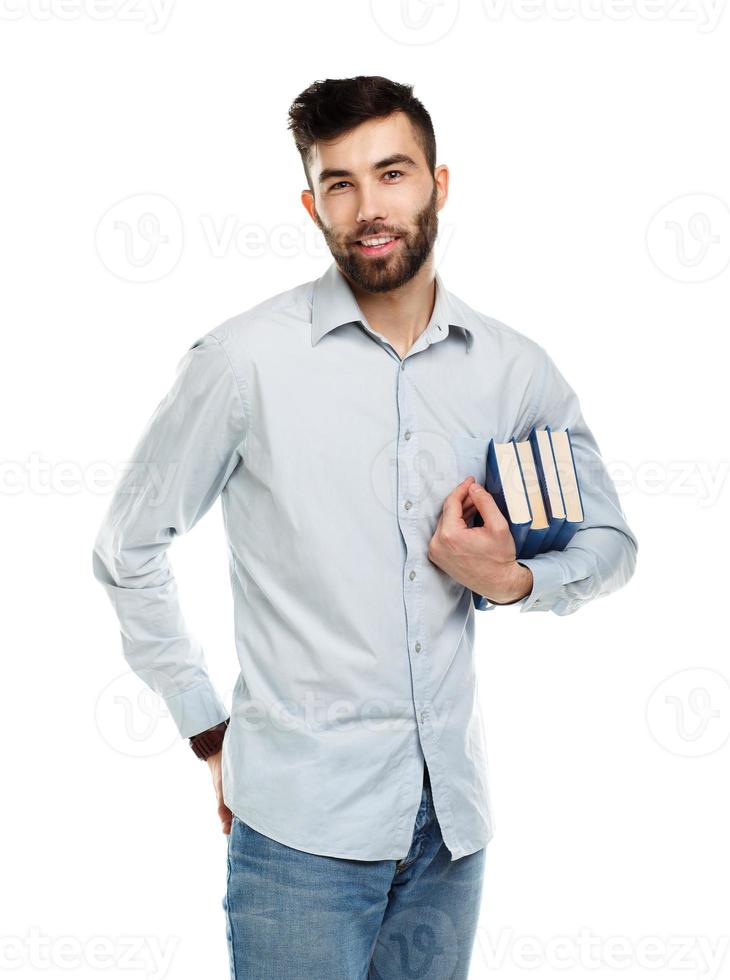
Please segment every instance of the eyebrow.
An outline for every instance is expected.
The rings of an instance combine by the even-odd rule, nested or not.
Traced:
[[[403,153],[395,153],[373,164],[371,168],[373,172],[398,164],[414,168],[418,166],[415,160],[408,155]],[[334,177],[349,177],[354,176],[351,172],[345,169],[327,168],[320,173],[318,180],[320,184]]]

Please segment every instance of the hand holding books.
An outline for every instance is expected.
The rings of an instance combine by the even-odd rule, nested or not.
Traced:
[[[582,499],[568,428],[554,430],[547,426],[542,431],[533,427],[527,440],[518,442],[513,439],[505,443],[496,443],[491,438],[487,450],[485,489],[491,494],[508,523],[514,540],[517,558],[529,558],[546,551],[564,549],[584,519]],[[484,525],[478,511],[474,519],[474,526]]]
[[[479,596],[487,595],[494,604],[508,604],[519,600],[530,592],[533,582],[532,570],[516,561],[514,542],[507,522],[503,517],[493,496],[470,475],[451,491],[444,501],[442,511],[428,549],[428,559],[447,574]],[[478,529],[469,529],[469,522],[476,512],[480,514],[484,526]]]

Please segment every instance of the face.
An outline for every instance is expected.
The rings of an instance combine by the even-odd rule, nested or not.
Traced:
[[[399,112],[383,119],[370,120],[334,141],[316,144],[310,168],[315,193],[303,191],[302,201],[324,236],[333,257],[342,271],[364,290],[375,293],[386,292],[403,285],[415,276],[431,254],[438,230],[437,213],[446,201],[448,171],[444,165],[431,174],[408,117]],[[393,239],[385,243],[366,245],[364,241],[384,238]]]

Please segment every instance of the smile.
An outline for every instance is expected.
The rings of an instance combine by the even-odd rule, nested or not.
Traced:
[[[400,240],[398,236],[382,236],[378,237],[369,238],[356,242],[358,249],[364,254],[378,255],[387,253],[392,250],[396,242]]]

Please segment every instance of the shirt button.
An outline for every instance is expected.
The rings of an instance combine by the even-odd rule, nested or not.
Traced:
[[[409,500],[405,502],[404,506],[406,510],[409,510],[411,508],[412,504],[413,503]]]
[[[416,572],[412,570],[409,574],[409,577],[411,581],[416,578]]]
[[[427,715],[427,711],[423,710],[420,715],[422,724],[425,722]]]
[[[401,362],[400,369],[403,370],[404,370],[405,364],[405,360],[402,360]]]
[[[410,430],[409,430],[405,432],[404,437],[407,441],[408,440],[411,438],[411,434]]]
[[[414,648],[416,652],[420,652],[422,648],[421,644],[417,641]]]

